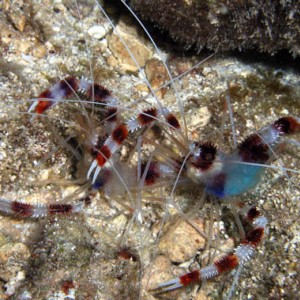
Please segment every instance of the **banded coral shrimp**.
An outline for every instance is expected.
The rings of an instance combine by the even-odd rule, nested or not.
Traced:
[[[57,40],[52,42],[57,55],[39,58],[17,54],[12,62],[24,67],[22,75],[30,74],[31,82],[11,72],[12,65],[8,66],[4,87],[5,96],[3,124],[3,155],[5,162],[2,166],[1,195],[7,199],[24,199],[32,203],[52,203],[56,200],[75,202],[85,190],[62,179],[70,178],[72,159],[76,153],[76,147],[66,144],[72,128],[76,128],[72,115],[73,109],[78,110],[71,101],[65,101],[31,122],[28,113],[19,113],[14,105],[16,100],[20,98],[20,111],[26,112],[34,100],[26,100],[52,86],[67,73],[79,76],[85,75],[113,90],[113,95],[120,99],[138,99],[141,91],[148,90],[137,77],[112,72],[110,68],[104,68],[108,60],[93,60],[98,53],[104,55],[107,50],[105,43],[91,38],[85,32],[98,22],[91,11],[98,10],[92,5],[78,7],[81,12],[90,11],[82,20],[76,19],[77,7],[57,2],[49,2],[49,6],[41,7],[41,3],[33,8],[35,12],[41,9],[40,16],[35,14],[31,26],[36,29],[42,15],[47,25],[41,28],[50,30],[61,24],[57,32],[50,31]],[[177,261],[166,270],[157,268],[151,255],[158,254],[155,238],[166,213],[164,202],[159,200],[168,198],[170,190],[153,189],[151,199],[156,201],[147,201],[147,214],[143,210],[143,222],[136,227],[137,221],[127,230],[130,217],[127,211],[115,204],[110,207],[99,195],[95,197],[91,208],[87,207],[84,217],[78,216],[36,222],[10,219],[6,217],[1,217],[1,225],[5,238],[10,234],[9,243],[24,251],[16,251],[7,266],[16,268],[13,280],[7,277],[1,279],[11,289],[23,285],[18,294],[30,291],[37,298],[49,298],[57,291],[64,280],[73,280],[76,287],[76,297],[83,298],[109,299],[114,297],[151,299],[152,295],[147,291],[164,281],[173,278],[173,269],[177,276],[187,273],[188,269],[176,268]],[[223,112],[222,106],[227,87],[224,82],[228,81],[239,140],[279,118],[287,110],[295,116],[299,116],[297,81],[296,75],[283,73],[282,78],[276,78],[273,72],[261,66],[246,66],[237,60],[215,60],[200,68],[201,72],[190,69],[178,84],[185,103],[185,114],[189,131],[194,139],[216,140],[221,136],[218,146],[225,150],[230,149],[230,129],[221,134],[219,119]],[[297,212],[297,190],[299,157],[291,145],[286,151],[287,155],[279,155],[283,166],[291,166],[291,180],[272,179],[281,172],[268,173],[259,188],[238,198],[248,204],[258,206],[269,219],[271,229],[259,251],[260,255],[248,263],[242,273],[237,297],[242,298],[246,295],[259,298],[270,294],[278,297],[294,292],[292,280],[287,274],[296,272]],[[203,291],[211,298],[221,298],[224,290],[229,288],[233,277],[228,274],[209,284],[196,295],[191,294],[191,290],[177,291],[156,297],[183,298],[203,296]],[[194,206],[194,196],[188,193],[175,192],[174,200],[184,212]],[[228,225],[229,221],[219,221],[214,213],[210,223],[225,226],[220,235],[226,237],[239,234]],[[211,115],[211,123],[201,127],[193,114],[200,104],[201,110]],[[176,113],[181,124],[180,109],[172,101],[175,96],[167,89],[162,101]],[[131,250],[121,249],[119,241],[125,230],[130,248],[138,238],[138,255]],[[37,268],[37,262],[28,264],[27,269],[21,266],[28,254],[39,257],[38,261],[46,266]],[[173,63],[177,72],[191,61],[175,58]],[[138,263],[127,265],[119,260],[115,253],[129,257]],[[126,109],[124,114],[137,114],[140,108],[119,104]],[[12,59],[15,50],[11,47],[6,49],[7,58]],[[192,222],[197,213],[206,218],[205,209],[200,212],[193,210]],[[166,277],[162,277],[152,286],[150,281],[161,273]],[[71,252],[72,258],[65,268],[63,262]],[[57,128],[63,128],[66,135],[59,138]],[[26,270],[27,280],[22,282],[22,270]],[[93,75],[90,74],[89,61],[93,62]],[[24,151],[22,141],[27,143],[29,148]],[[170,224],[161,234],[171,231]],[[274,100],[276,96],[280,100],[274,108]],[[77,248],[77,257],[72,250],[74,244]],[[33,232],[42,227],[43,234]],[[144,273],[145,277],[140,287],[140,278]],[[65,241],[58,240],[55,235],[62,236]],[[46,39],[48,47],[51,40],[48,35]],[[65,44],[62,48],[58,47],[62,40]],[[47,252],[45,261],[40,257]],[[60,268],[51,267],[56,262]],[[40,275],[47,274],[47,281]],[[109,57],[111,65],[115,58]],[[262,286],[269,285],[266,292]],[[75,102],[84,103],[75,97]],[[239,101],[243,101],[244,105],[238,106]],[[222,75],[226,70],[226,81]],[[82,234],[78,243],[78,232]],[[170,249],[163,257],[170,255]],[[88,47],[81,43],[86,40]],[[280,229],[280,225],[285,225],[285,229]],[[200,258],[205,255],[199,251]],[[117,278],[118,285],[112,280]],[[38,45],[33,43],[35,51]],[[53,246],[54,240],[59,246]],[[89,49],[90,56],[85,55]],[[250,106],[256,104],[255,110]],[[270,243],[269,249],[264,245]],[[245,73],[242,77],[238,72]]]

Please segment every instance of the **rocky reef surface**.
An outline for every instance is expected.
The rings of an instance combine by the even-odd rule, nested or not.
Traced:
[[[253,0],[241,1],[237,0],[229,1],[209,1],[187,0],[131,0],[130,3],[132,7],[142,19],[153,22],[156,26],[169,33],[174,40],[183,44],[187,48],[194,47],[199,51],[205,47],[214,51],[243,50],[255,49],[261,52],[265,52],[272,54],[282,50],[288,50],[293,56],[300,56],[300,5],[299,1],[261,0],[257,1]]]

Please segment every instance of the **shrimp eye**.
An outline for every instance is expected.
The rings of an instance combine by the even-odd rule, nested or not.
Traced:
[[[206,161],[212,161],[214,160],[216,156],[217,150],[216,146],[210,142],[205,142],[201,144],[199,144],[200,151],[200,155],[201,159],[205,160]]]
[[[199,148],[199,154],[194,156],[192,163],[197,169],[201,169],[203,171],[209,169],[210,167],[213,163],[215,159],[217,153],[217,149],[215,145],[210,142],[206,142],[202,143],[197,143],[197,147]]]
[[[203,159],[207,161],[209,161],[213,160],[213,155],[210,153],[206,154],[205,154]]]

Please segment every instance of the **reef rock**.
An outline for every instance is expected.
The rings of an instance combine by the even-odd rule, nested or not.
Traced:
[[[287,50],[295,56],[299,56],[300,52],[299,42],[300,38],[300,2],[296,0],[289,1],[271,0],[256,0],[242,1],[238,0],[224,1],[170,0],[131,0],[130,3],[133,9],[145,20],[150,21],[169,33],[173,39],[181,43],[187,47],[194,47],[199,51],[204,47],[215,51],[242,50],[255,49],[262,52],[266,52],[273,54],[281,50]]]

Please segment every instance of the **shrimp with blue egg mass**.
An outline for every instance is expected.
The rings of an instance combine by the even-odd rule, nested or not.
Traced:
[[[21,1],[3,1],[1,8],[0,137],[0,298],[37,299],[171,299],[234,299],[280,297],[294,297],[299,293],[296,282],[299,271],[299,185],[300,73],[291,63],[278,64],[278,57],[265,60],[218,53],[188,53],[147,25],[123,2],[97,1]]]

